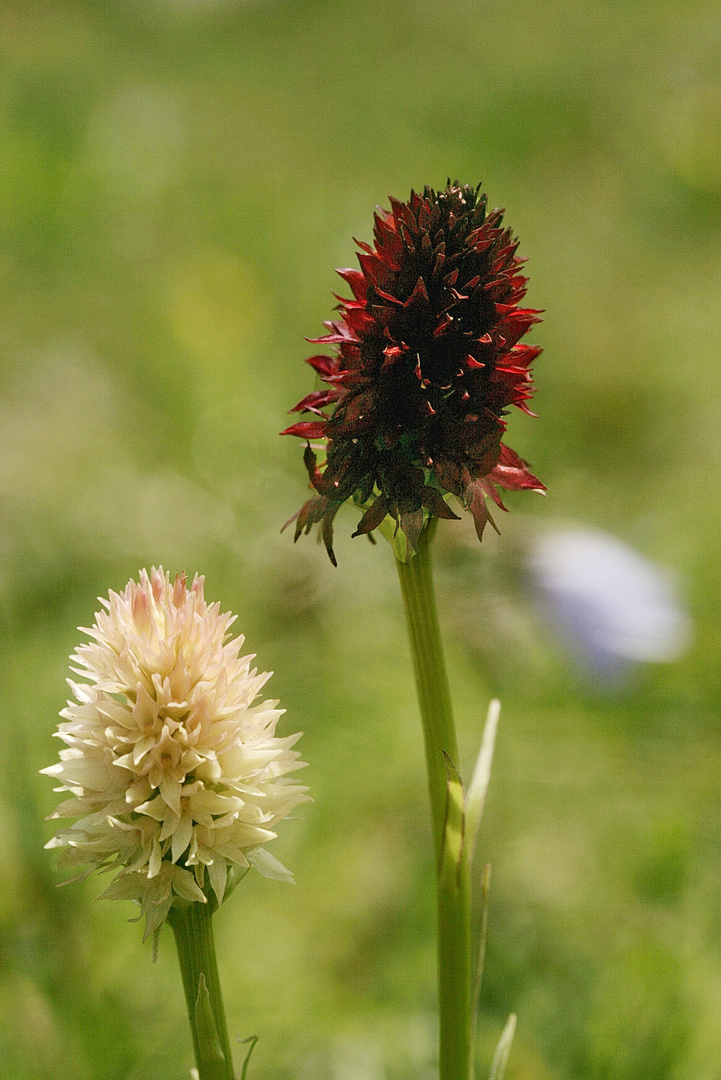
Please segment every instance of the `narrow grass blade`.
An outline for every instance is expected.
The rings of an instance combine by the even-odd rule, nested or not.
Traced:
[[[259,1040],[259,1036],[255,1035],[239,1040],[241,1044],[250,1044],[243,1065],[241,1073],[240,1080],[246,1080],[246,1076],[249,1062],[253,1051],[256,1045]]]
[[[516,1014],[511,1014],[503,1030],[497,1046],[492,1064],[489,1080],[503,1080],[503,1077],[510,1052],[516,1026]]]
[[[484,868],[481,883],[481,912],[479,934],[479,943],[476,968],[474,974],[473,999],[473,1008],[474,1024],[478,1013],[479,1000],[485,957],[488,917],[489,896],[491,873],[491,864],[487,863]]]
[[[472,863],[478,833],[483,813],[489,782],[501,705],[499,699],[493,699],[489,706],[480,750],[466,799],[466,827],[469,863]]]

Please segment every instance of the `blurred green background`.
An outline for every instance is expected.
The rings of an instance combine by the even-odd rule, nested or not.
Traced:
[[[250,877],[216,919],[232,1032],[262,1035],[250,1069],[254,1080],[433,1080],[434,1041],[433,875],[419,727],[391,550],[349,538],[358,514],[338,515],[335,571],[311,537],[295,546],[278,529],[306,497],[300,442],[276,437],[291,405],[314,387],[306,342],[332,313],[333,267],[354,265],[352,236],[370,239],[373,205],[451,176],[484,186],[529,255],[530,304],[547,312],[531,339],[546,348],[537,365],[537,420],[513,417],[510,442],[549,486],[549,499],[510,495],[501,536],[475,546],[466,520],[438,530],[439,600],[467,772],[473,761],[489,696],[499,692],[505,704],[481,848],[494,870],[479,1044],[482,1076],[509,1011],[520,1014],[507,1080],[718,1080],[721,1054],[721,722],[720,542],[721,372],[719,368],[721,249],[721,11],[715,0],[464,0],[257,0],[4,0],[0,5],[0,599],[3,638],[0,809],[0,1066],[4,1080],[176,1080],[193,1064],[171,937],[164,935],[155,966],[128,904],[93,903],[104,881],[55,888],[60,876],[43,847],[56,798],[37,770],[55,760],[60,745],[50,737],[64,702],[67,658],[105,593],[152,563],[206,574],[206,595],[232,611],[287,712],[284,732],[301,730],[314,802],[300,823],[287,823],[273,849],[297,874],[294,888]],[[607,528],[675,573],[695,621],[694,646],[679,663],[640,667],[616,692],[591,687],[552,639],[514,570],[518,551],[536,533],[564,519]]]

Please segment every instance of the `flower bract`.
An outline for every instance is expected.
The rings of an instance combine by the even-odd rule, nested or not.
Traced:
[[[275,729],[282,712],[275,701],[258,698],[270,674],[256,672],[250,656],[240,656],[243,636],[228,640],[234,617],[205,602],[203,577],[196,577],[190,586],[182,574],[173,580],[161,568],[130,582],[122,593],[110,592],[88,633],[91,641],[78,647],[71,660],[82,682],[68,680],[74,697],[63,711],[57,734],[65,744],[58,763],[42,771],[61,782],[56,790],[69,793],[51,817],[79,819],[57,833],[47,846],[62,848],[61,864],[77,866],[118,872],[104,897],[136,899],[146,918],[146,936],[159,927],[175,901],[222,902],[230,877],[253,865],[274,876],[291,876],[262,846],[275,837],[275,824],[307,797],[307,789],[286,776],[303,765],[291,748],[300,736],[276,737]]]
[[[520,305],[527,289],[514,237],[502,223],[503,211],[487,209],[487,197],[471,187],[449,182],[445,190],[412,191],[408,203],[390,199],[391,209],[375,213],[374,246],[359,242],[359,268],[338,271],[353,293],[352,299],[340,299],[339,319],[325,323],[329,332],[313,343],[336,347],[331,355],[313,355],[308,361],[326,386],[305,396],[292,411],[311,414],[314,418],[299,421],[282,432],[306,439],[305,461],[314,494],[296,515],[296,538],[318,522],[333,563],[333,520],[342,503],[352,498],[364,511],[354,535],[373,532],[389,514],[413,551],[427,517],[455,518],[447,497],[452,494],[472,513],[479,539],[489,518],[486,495],[504,509],[497,488],[545,490],[520,457],[502,442],[508,406],[514,405],[525,411],[532,392],[529,368],[541,349],[520,342],[540,313]],[[326,465],[319,465],[314,441],[325,440]]]

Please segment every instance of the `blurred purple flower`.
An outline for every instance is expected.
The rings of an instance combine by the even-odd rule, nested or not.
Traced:
[[[688,648],[691,638],[691,619],[677,595],[669,573],[612,535],[593,529],[575,528],[550,532],[536,539],[528,555],[528,567],[544,601],[544,607],[571,650],[595,676],[613,681],[637,662],[667,662],[679,658]]]

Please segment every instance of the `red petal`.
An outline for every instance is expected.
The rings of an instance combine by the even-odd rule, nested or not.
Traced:
[[[311,343],[336,344],[343,344],[349,342],[357,344],[358,340],[352,333],[347,325],[344,321],[328,321],[324,323],[331,332],[316,339],[306,339]]]
[[[419,277],[412,294],[404,304],[404,308],[407,309],[420,305],[427,307],[429,303],[429,299],[423,278]]]
[[[307,358],[306,362],[318,372],[322,377],[336,372],[338,365],[338,358],[324,355],[318,355]]]
[[[371,254],[360,253],[356,256],[363,270],[365,278],[375,285],[379,268],[379,261],[375,253]]]
[[[409,206],[392,197],[389,197],[395,221],[400,224],[402,222],[411,229],[413,233],[417,232],[418,224],[415,217]]]
[[[375,320],[371,314],[364,308],[359,308],[346,311],[345,316],[348,327],[357,334],[369,331],[373,329]],[[356,336],[355,340],[359,340]]]
[[[331,505],[322,518],[321,535],[329,557],[332,564],[337,568],[337,563],[333,548],[333,520],[339,508],[339,505],[333,506]]]
[[[368,510],[363,515],[358,525],[356,531],[351,535],[354,537],[358,535],[369,533],[378,527],[388,513],[387,506],[387,499],[383,496],[379,496],[374,502]]]
[[[501,451],[498,463],[485,479],[502,487],[507,490],[536,490],[540,492],[546,492],[546,487],[527,469],[527,464],[511,449],[501,443]]]
[[[433,331],[433,337],[437,338],[444,335],[453,322],[453,318],[446,311],[442,316],[437,325]]]
[[[346,269],[339,269],[336,271],[347,283],[350,287],[356,299],[360,301],[365,300],[367,291],[367,282],[363,274],[355,269],[350,268]]]
[[[324,414],[319,410],[323,407],[338,399],[340,395],[340,391],[333,388],[325,390],[315,391],[307,395],[293,408],[288,412],[314,412],[325,419]]]
[[[320,421],[302,421],[292,425],[280,433],[283,435],[288,434],[297,436],[305,439],[320,438],[324,437],[328,420]]]
[[[479,541],[482,541],[483,532],[488,521],[497,533],[499,531],[487,508],[485,498],[485,491],[481,481],[475,481],[466,491],[466,496],[469,497],[468,507],[473,515],[476,531]]]
[[[543,350],[541,348],[528,345],[520,345],[518,344],[513,346],[510,352],[510,356],[514,365],[524,368],[530,366]]]
[[[423,502],[427,509],[435,516],[439,518],[448,519],[459,520],[459,517],[451,509],[438,491],[430,487],[426,486],[423,493]]]

